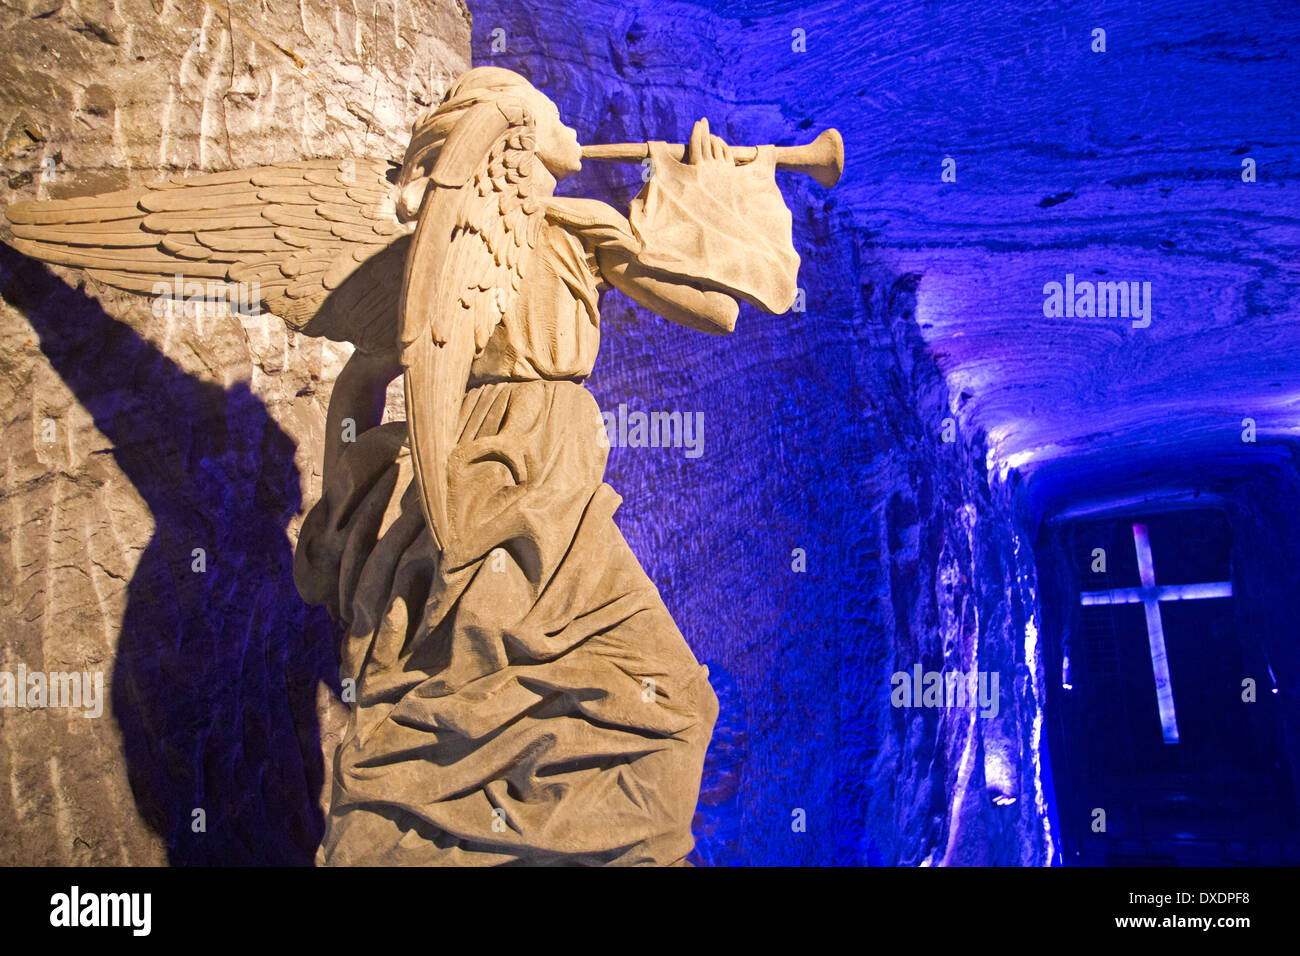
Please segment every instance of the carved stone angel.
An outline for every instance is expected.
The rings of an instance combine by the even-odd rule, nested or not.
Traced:
[[[584,385],[599,351],[599,291],[610,285],[667,319],[709,334],[732,331],[741,298],[777,313],[791,304],[798,258],[790,244],[790,217],[772,181],[773,147],[763,147],[745,164],[700,121],[680,163],[663,144],[649,144],[657,168],[677,168],[634,200],[631,221],[601,201],[553,196],[556,181],[579,170],[584,151],[552,102],[515,72],[478,67],[460,77],[439,106],[418,121],[402,165],[370,160],[314,161],[194,177],[87,199],[18,204],[8,210],[20,252],[81,268],[110,285],[146,293],[170,277],[255,284],[263,306],[303,333],[350,341],[357,347],[335,384],[329,409],[323,496],[304,521],[295,556],[295,579],[304,600],[327,606],[342,628],[341,676],[356,696],[335,762],[331,806],[318,862],[330,864],[676,864],[692,850],[691,824],[717,705],[706,675],[612,519],[621,498],[603,481],[608,444],[597,404]],[[382,423],[386,387],[404,372],[408,421]],[[743,222],[718,222],[746,204],[760,211]]]

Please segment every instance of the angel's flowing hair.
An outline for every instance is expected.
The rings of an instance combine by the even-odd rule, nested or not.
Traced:
[[[412,126],[411,139],[402,163],[397,196],[397,215],[403,221],[409,221],[417,216],[430,176],[448,139],[475,106],[493,102],[518,118],[518,124],[530,150],[534,145],[536,116],[534,105],[544,95],[521,74],[502,67],[474,67],[460,76],[447,91],[439,105],[423,112]]]

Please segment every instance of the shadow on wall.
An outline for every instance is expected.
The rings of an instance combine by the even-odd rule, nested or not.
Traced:
[[[299,473],[293,461],[295,446],[243,381],[224,389],[188,375],[127,325],[108,316],[94,300],[70,288],[45,268],[0,245],[0,296],[25,315],[39,336],[43,353],[114,447],[113,456],[154,515],[155,531],[129,584],[111,687],[112,709],[122,733],[129,781],[141,816],[163,838],[172,865],[310,864],[324,827],[317,801],[324,775],[316,710],[318,681],[338,685],[332,627],[323,609],[306,607],[294,588],[288,523],[300,507]],[[206,571],[194,571],[196,548],[203,548]],[[206,831],[195,833],[196,810],[203,810]]]

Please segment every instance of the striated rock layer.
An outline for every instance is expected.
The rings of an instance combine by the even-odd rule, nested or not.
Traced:
[[[321,835],[320,797],[337,709],[329,687],[338,681],[329,620],[300,600],[291,577],[292,552],[304,506],[316,500],[330,382],[347,356],[346,347],[289,334],[277,320],[248,325],[222,316],[156,316],[150,302],[85,282],[76,270],[49,270],[0,247],[0,543],[0,670],[102,672],[107,702],[98,720],[69,709],[0,709],[0,842],[0,864],[309,863]],[[468,64],[469,17],[462,5],[445,0],[363,4],[44,0],[0,4],[0,203],[101,192],[170,175],[316,157],[400,157],[411,120]]]

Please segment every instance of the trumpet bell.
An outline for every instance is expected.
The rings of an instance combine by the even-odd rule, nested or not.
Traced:
[[[807,174],[823,187],[829,189],[836,185],[842,176],[844,165],[844,146],[841,134],[835,128],[827,128],[814,141],[801,147],[787,148],[784,161],[778,148],[778,163],[783,168]],[[797,152],[799,159],[795,162],[790,161]]]

